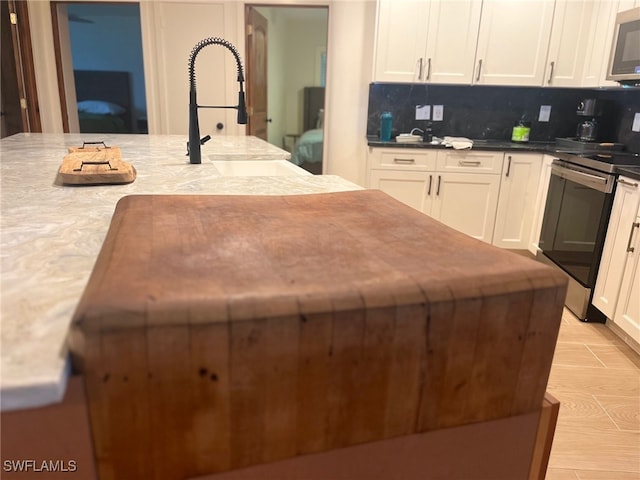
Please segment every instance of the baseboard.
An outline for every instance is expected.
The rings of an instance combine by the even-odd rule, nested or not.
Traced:
[[[640,344],[632,338],[623,330],[620,327],[610,320],[607,320],[605,325],[617,336],[626,344],[640,356]]]

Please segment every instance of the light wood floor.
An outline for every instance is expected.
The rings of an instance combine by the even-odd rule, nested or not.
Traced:
[[[640,480],[640,356],[626,345],[603,324],[585,323],[578,320],[565,309],[547,390],[560,401],[561,405],[546,480]]]

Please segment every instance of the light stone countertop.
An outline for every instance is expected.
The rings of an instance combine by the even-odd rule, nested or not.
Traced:
[[[18,134],[0,140],[0,323],[1,333],[0,406],[3,411],[35,407],[59,402],[64,394],[69,368],[66,339],[72,315],[86,284],[105,236],[117,201],[128,194],[233,194],[266,195],[304,194],[357,190],[362,188],[337,176],[222,177],[211,161],[220,159],[253,160],[290,159],[289,153],[254,137],[216,137],[202,146],[202,165],[188,164],[185,136],[170,135]],[[129,185],[81,186],[56,185],[57,172],[69,147],[96,140],[121,148],[122,159],[133,164],[137,171],[137,179]]]

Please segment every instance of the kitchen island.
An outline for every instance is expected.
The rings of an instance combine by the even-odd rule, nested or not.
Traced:
[[[300,169],[300,175],[272,177],[223,177],[212,161],[222,160],[287,160],[291,154],[254,137],[215,137],[203,146],[203,164],[189,165],[184,136],[123,135],[51,134],[17,134],[0,141],[1,212],[1,341],[1,411],[30,408],[59,402],[64,394],[69,368],[66,340],[71,317],[84,288],[107,231],[117,201],[127,194],[262,194],[271,195],[330,192],[358,189],[359,187],[336,176],[313,176]],[[134,183],[123,185],[84,186],[62,186],[55,177],[68,148],[97,140],[121,148],[123,160],[132,164],[138,172]]]
[[[64,460],[63,468],[83,466],[83,478],[112,479],[279,478],[419,479],[427,472],[436,478],[543,478],[559,404],[545,393],[561,316],[567,280],[544,265],[479,242],[383,195],[331,176],[223,177],[215,164],[225,157],[204,155],[202,165],[187,165],[181,137],[106,137],[105,142],[121,147],[123,160],[133,163],[139,175],[131,185],[65,188],[56,182],[56,171],[68,147],[82,143],[79,136],[24,135],[2,140],[2,284],[3,398],[14,401],[3,415],[3,462],[24,458]],[[67,348],[72,352],[74,375],[68,378]],[[56,403],[66,383],[65,398]]]

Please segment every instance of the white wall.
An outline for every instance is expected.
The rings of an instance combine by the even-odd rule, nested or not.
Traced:
[[[286,129],[288,133],[303,133],[303,109],[304,87],[320,85],[319,78],[316,78],[316,49],[327,46],[327,19],[323,16],[316,20],[303,20],[289,21],[286,25],[287,37],[296,40],[287,43],[285,54],[286,61],[285,98]]]
[[[330,11],[327,59],[327,80],[325,126],[324,173],[338,175],[364,187],[366,175],[366,157],[367,153],[366,134],[368,99],[368,86],[371,80],[375,26],[376,2],[372,0],[339,0],[332,3]]]

